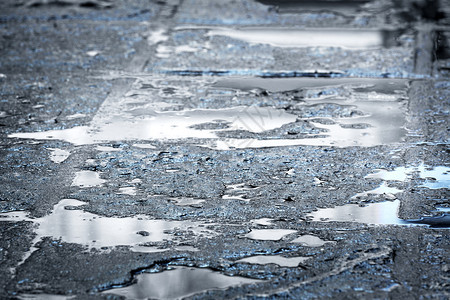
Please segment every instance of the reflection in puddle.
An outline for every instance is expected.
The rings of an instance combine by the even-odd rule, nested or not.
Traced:
[[[248,258],[241,259],[236,261],[238,263],[242,263],[259,264],[263,265],[268,264],[274,264],[278,265],[282,267],[296,267],[301,263],[311,258],[309,257],[293,257],[287,258],[278,255],[276,256],[257,255],[259,256],[246,257]]]
[[[360,111],[364,114],[362,115],[329,119],[331,118],[324,119],[332,122],[320,122],[309,120],[309,123],[324,131],[319,135],[310,133],[308,138],[294,139],[241,139],[229,138],[214,142],[210,144],[211,149],[226,150],[234,148],[257,148],[304,145],[319,146],[352,147],[352,146],[369,147],[380,145],[397,143],[401,142],[406,135],[406,131],[403,127],[405,123],[404,107],[402,101],[376,101],[334,100],[330,102],[339,105],[354,106],[356,110]],[[322,101],[309,101],[318,104]],[[309,118],[304,119],[306,122]]]
[[[66,116],[66,117],[67,120],[71,120],[81,118],[87,117],[87,115],[85,114],[77,113],[75,114]]]
[[[266,240],[277,241],[281,239],[285,236],[296,232],[295,230],[283,229],[252,229],[250,233],[246,234],[245,237],[256,240]]]
[[[56,148],[46,148],[51,151],[50,156],[51,161],[55,162],[56,163],[61,163],[67,159],[70,155],[70,152],[68,151]]]
[[[185,197],[182,197],[178,198],[169,198],[171,202],[172,201],[176,203],[174,204],[181,206],[185,206],[198,205],[206,201],[207,200],[201,199],[189,198]]]
[[[136,191],[136,187],[121,187],[123,188],[119,188],[119,194],[122,194],[135,196],[137,192]]]
[[[298,243],[304,246],[311,247],[320,247],[327,243],[333,242],[334,243],[333,241],[325,241],[316,236],[312,235],[303,235],[291,241],[291,243]]]
[[[365,206],[360,206],[356,204],[349,204],[332,208],[328,208],[320,209],[308,215],[313,218],[313,221],[323,221],[327,222],[331,221],[348,222],[355,222],[369,224],[389,224],[404,225],[409,223],[397,217],[397,213],[400,203],[399,199],[391,202],[389,201],[378,203],[369,204]]]
[[[422,164],[416,167],[398,167],[391,171],[380,169],[376,170],[376,173],[370,174],[364,178],[379,179],[390,181],[404,181],[408,179],[412,179],[415,173],[421,178],[426,180],[421,186],[426,188],[433,189],[450,188],[450,168],[445,166],[441,166],[431,167]]]
[[[270,107],[243,106],[223,109],[211,109],[205,110],[201,109],[178,111],[159,112],[152,110],[148,110],[145,116],[134,116],[131,110],[123,112],[119,107],[116,114],[99,116],[102,112],[97,113],[98,118],[94,118],[93,123],[90,127],[77,127],[69,129],[30,133],[17,133],[9,136],[12,137],[38,139],[63,140],[78,145],[89,144],[101,142],[125,140],[139,140],[199,138],[217,138],[216,132],[226,129],[208,129],[208,125],[220,122],[227,122],[229,127],[225,130],[243,130],[257,133],[281,127],[282,125],[296,121],[296,116]],[[200,125],[204,125],[204,130]]]
[[[137,283],[131,285],[126,287],[112,289],[102,292],[106,294],[113,294],[122,296],[128,299],[180,299],[210,290],[225,289],[229,287],[256,283],[264,281],[234,276],[226,276],[219,273],[206,269],[177,267],[171,270],[167,270],[160,273],[144,273],[137,275]]]
[[[259,218],[261,219],[257,219],[251,220],[251,223],[258,225],[264,226],[268,226],[273,225],[272,221],[274,221],[274,219],[268,218]]]
[[[328,87],[347,86],[357,89],[384,94],[393,94],[405,90],[408,81],[401,79],[388,79],[350,78],[335,78],[331,79],[327,78],[256,78],[244,77],[242,78],[227,78],[218,80],[213,86],[218,87],[227,88],[235,90],[248,91],[258,89],[274,93],[291,91],[314,88],[315,89]]]
[[[176,246],[170,249],[168,248],[161,248],[150,246],[135,245],[131,250],[131,251],[141,253],[158,253],[165,252],[170,250],[181,251],[195,252],[200,251],[200,250],[192,246]]]
[[[142,149],[156,149],[156,147],[154,145],[146,143],[142,143],[144,144],[133,144],[133,148],[134,147]]]
[[[43,237],[50,237],[56,240],[60,239],[64,242],[81,244],[93,248],[111,247],[122,245],[132,247],[149,242],[159,242],[165,240],[175,240],[177,235],[167,232],[176,230],[187,231],[198,236],[210,236],[214,234],[213,230],[206,229],[204,224],[188,221],[176,221],[152,220],[145,216],[127,217],[123,218],[113,217],[104,217],[87,212],[76,208],[87,203],[72,199],[64,199],[55,205],[52,213],[41,218],[35,219],[28,218],[25,212],[13,212],[0,214],[0,221],[30,221],[38,225],[36,231],[37,236],[36,241],[39,241]],[[66,209],[67,205],[70,209]]]
[[[96,150],[104,152],[117,152],[122,150],[123,149],[117,148],[116,148],[108,146],[98,146],[97,145]]]
[[[306,145],[321,146],[349,147],[353,146],[368,147],[402,142],[407,132],[405,128],[405,100],[408,81],[387,79],[331,78],[248,78],[224,78],[213,85],[214,89],[252,90],[259,89],[274,92],[299,91],[305,96],[301,101],[293,100],[294,95],[286,94],[293,99],[292,112],[271,107],[239,106],[216,109],[190,109],[180,110],[181,104],[172,103],[175,91],[184,91],[175,97],[182,98],[203,97],[201,93],[190,91],[191,81],[182,81],[179,88],[155,84],[155,80],[137,79],[136,87],[148,82],[152,83],[151,94],[148,90],[133,89],[125,96],[118,99],[108,99],[103,104],[89,126],[84,126],[61,130],[30,133],[16,133],[9,136],[21,138],[63,140],[78,145],[118,141],[142,141],[192,139],[209,139],[198,143],[198,145],[220,150],[227,150],[235,148],[255,148]],[[304,122],[317,128],[316,133],[306,133],[298,139],[291,137],[287,139],[277,135],[268,137],[264,134],[258,135],[291,123],[303,124]],[[226,195],[226,199],[246,200],[242,193],[235,191]],[[172,94],[167,99],[168,103],[162,102],[161,96],[154,95],[157,87],[166,97],[169,89]],[[251,133],[255,138],[236,138],[240,131]],[[132,145],[141,148],[156,148],[151,144],[136,143]],[[116,151],[115,148],[99,146],[100,151]],[[200,81],[206,89],[212,85],[211,81]]]
[[[53,295],[50,294],[21,294],[15,297],[20,300],[66,300],[75,298],[76,296]]]
[[[278,12],[283,13],[289,13],[312,12],[334,12],[352,15],[356,13],[361,6],[366,3],[371,2],[368,0],[336,0],[332,1],[328,0],[304,0],[300,1],[284,0],[256,0],[262,4],[276,6]]]
[[[337,47],[355,49],[377,49],[385,47],[391,47],[397,45],[396,39],[399,35],[397,31],[370,29],[346,29],[342,28],[336,29],[302,29],[280,28],[243,28],[239,29],[219,28],[215,28],[208,31],[208,36],[225,36],[253,44],[267,44],[272,46],[281,47]]]
[[[157,44],[161,42],[167,41],[169,37],[167,35],[167,30],[162,28],[160,28],[149,32],[147,39],[149,45]]]
[[[386,182],[383,182],[380,186],[372,190],[356,194],[356,195],[351,198],[353,199],[365,197],[369,195],[383,195],[386,197],[393,199],[395,198],[395,194],[403,192],[402,190],[392,187],[387,186]]]
[[[78,186],[82,188],[84,188],[98,186],[102,185],[106,180],[100,178],[101,173],[92,171],[85,170],[83,171],[76,172],[76,175],[73,181],[72,186]]]
[[[437,228],[450,228],[450,217],[444,210],[442,215],[427,217],[423,217],[419,219],[411,220],[405,220],[398,218],[397,214],[400,203],[399,200],[378,203],[374,203],[363,206],[355,204],[349,204],[332,208],[328,208],[320,209],[308,215],[314,221],[329,222],[333,221],[342,222],[354,222],[366,224],[383,225],[407,225],[411,226],[416,225],[426,225]]]

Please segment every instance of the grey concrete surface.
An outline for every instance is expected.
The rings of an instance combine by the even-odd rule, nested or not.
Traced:
[[[450,85],[449,22],[450,2],[442,0],[305,1],[113,0],[9,0],[0,2],[0,299],[9,299],[371,299],[449,299],[449,209],[448,194],[450,178],[448,131]]]

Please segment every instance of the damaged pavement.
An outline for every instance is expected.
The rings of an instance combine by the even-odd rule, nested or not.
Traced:
[[[449,299],[449,209],[448,194],[450,178],[448,130],[450,88],[449,1],[366,0],[362,1],[283,1],[141,0],[129,1],[36,0],[0,2],[0,299],[268,299]]]

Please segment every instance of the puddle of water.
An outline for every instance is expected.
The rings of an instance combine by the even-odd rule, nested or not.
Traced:
[[[121,187],[123,188],[119,188],[119,194],[122,194],[135,196],[137,192],[136,189],[136,187]]]
[[[152,45],[157,44],[161,42],[167,41],[169,37],[168,38],[167,31],[164,29],[159,29],[149,32],[149,34],[147,40],[149,45]]]
[[[51,140],[63,140],[78,145],[125,140],[151,140],[158,139],[163,140],[193,138],[218,138],[215,132],[227,130],[243,130],[257,133],[281,127],[281,126],[296,121],[296,116],[270,107],[242,106],[223,109],[210,109],[206,110],[200,109],[193,110],[158,112],[150,109],[145,116],[134,116],[131,111],[102,115],[100,111],[89,128],[85,126],[62,130],[54,130],[45,132],[25,133],[16,133],[8,137]],[[230,124],[226,129],[200,129],[194,127],[197,125],[214,123],[219,120]]]
[[[225,36],[230,38],[237,39],[252,44],[266,44],[277,47],[293,47],[297,48],[304,47],[338,47],[352,49],[377,49],[394,46],[399,43],[395,40],[399,35],[399,31],[395,31],[380,29],[345,29],[341,28],[337,29],[333,28],[323,29],[304,29],[282,28],[242,28],[238,29],[224,28],[214,28],[208,32],[207,36]]]
[[[304,246],[311,247],[320,247],[327,243],[333,242],[334,243],[333,241],[325,241],[316,236],[312,235],[303,235],[291,241],[291,243],[298,243]]]
[[[174,248],[175,250],[180,251],[185,251],[196,252],[200,251],[199,249],[192,246],[178,246]]]
[[[83,118],[87,116],[86,114],[77,113],[75,114],[66,116],[67,121],[68,120],[71,120],[81,118]]]
[[[60,239],[64,242],[81,244],[93,248],[112,247],[121,245],[134,247],[149,242],[160,242],[166,240],[173,240],[176,236],[167,231],[179,230],[192,232],[197,236],[212,236],[214,232],[203,227],[207,225],[196,222],[186,221],[176,221],[152,220],[145,216],[127,217],[123,218],[113,217],[104,217],[87,212],[76,208],[87,203],[72,199],[64,199],[55,205],[52,213],[41,218],[35,219],[28,218],[25,212],[13,212],[0,214],[0,221],[30,221],[37,224],[36,232],[37,236],[35,242],[39,241],[43,237],[50,237],[56,240]],[[67,206],[72,209],[66,209]]]
[[[15,297],[20,300],[66,300],[75,298],[76,296],[53,295],[50,294],[21,294]]]
[[[406,89],[407,81],[402,79],[387,79],[355,78],[270,78],[241,77],[243,78],[232,78],[220,79],[212,86],[244,91],[249,91],[259,89],[275,93],[292,91],[304,89],[346,86],[350,86],[356,89],[364,89],[364,91],[371,91],[383,94],[392,94]]]
[[[443,188],[450,189],[450,168],[443,166],[438,166],[431,169],[426,167],[422,165],[420,168],[420,177],[426,179],[426,182],[420,186],[425,187],[432,189],[439,189]]]
[[[393,187],[389,187],[386,182],[383,182],[380,186],[372,190],[356,194],[356,195],[351,198],[352,199],[366,197],[369,195],[383,195],[386,197],[393,199],[395,198],[395,194],[403,192],[404,191]]]
[[[353,97],[322,99],[304,99],[303,107],[313,110],[318,106],[338,106],[350,109],[359,113],[346,117],[324,118],[316,121],[317,117],[304,117],[302,121],[307,121],[316,128],[324,130],[319,134],[309,134],[307,138],[295,139],[243,139],[229,138],[211,142],[208,147],[220,150],[238,149],[306,145],[313,146],[356,147],[370,147],[379,145],[401,143],[406,136],[405,121],[405,105],[399,96],[395,94],[399,91],[404,91],[406,87],[405,81],[399,81],[391,84],[389,80],[379,82],[375,80],[361,81],[357,80],[353,82],[355,88],[364,86],[372,88],[376,93],[365,93],[363,98],[354,93]],[[336,79],[320,80],[311,79],[304,81],[288,80],[280,79],[280,85],[270,79],[256,79],[248,82],[227,80],[219,81],[217,85],[224,87],[243,89],[250,89],[259,88],[279,91],[284,90],[293,90],[314,85],[318,86],[328,86],[344,84],[350,85],[351,81]],[[379,94],[378,90],[383,90],[385,85],[390,86],[393,95],[385,96]]]
[[[100,54],[100,52],[98,51],[93,50],[91,51],[87,51],[86,54],[91,57],[94,57]]]
[[[104,152],[117,152],[122,150],[123,149],[117,148],[116,148],[108,146],[100,146],[100,145],[96,147],[96,150]]]
[[[450,207],[436,207],[436,211],[440,212],[449,213],[450,213]]]
[[[294,257],[286,258],[282,256],[273,256],[260,255],[256,256],[253,256],[238,260],[235,262],[239,263],[244,262],[242,263],[257,264],[263,265],[268,264],[274,264],[278,265],[282,267],[296,267],[301,263],[311,258],[309,257]]]
[[[367,0],[359,0],[345,1],[339,0],[335,1],[325,0],[313,0],[315,1],[307,0],[298,1],[286,0],[257,0],[262,3],[262,4],[276,6],[278,12],[283,13],[289,13],[312,12],[335,12],[345,14],[352,15],[357,12],[362,5],[371,1]]]
[[[420,186],[432,189],[450,188],[450,168],[445,166],[441,166],[431,167],[422,164],[415,167],[398,167],[391,171],[380,169],[375,170],[376,172],[372,174],[368,174],[365,178],[377,179],[381,179],[387,181],[405,181],[408,179],[412,179],[415,174],[426,181]]]
[[[151,144],[143,143],[145,144],[133,144],[133,148],[134,147],[142,149],[156,149],[156,146],[155,146]]]
[[[286,91],[307,88],[316,88],[342,86],[353,89],[354,96],[343,99],[336,98],[330,99],[305,99],[304,108],[314,111],[316,105],[348,107],[362,113],[349,117],[334,118],[329,122],[314,121],[311,117],[304,117],[303,120],[324,131],[319,135],[311,135],[301,139],[220,139],[217,133],[233,130],[241,130],[256,133],[272,130],[297,121],[297,116],[271,107],[243,106],[220,109],[191,109],[179,111],[162,110],[147,94],[145,98],[126,97],[108,100],[101,107],[89,126],[82,126],[69,129],[30,133],[17,133],[8,136],[20,138],[62,140],[78,145],[118,141],[161,140],[173,140],[191,138],[209,139],[214,140],[200,145],[219,150],[226,150],[236,148],[253,148],[303,145],[344,147],[357,146],[367,147],[401,142],[406,135],[406,131],[403,127],[405,123],[405,107],[401,101],[397,101],[398,93],[405,91],[407,84],[406,80],[376,79],[367,79],[273,78],[235,78],[217,81],[216,87],[248,90],[257,88],[272,91]],[[136,148],[155,148],[150,144],[133,144]],[[358,96],[357,89],[365,89],[364,97]],[[116,151],[99,145],[99,150]],[[234,199],[245,200],[241,196],[237,195]]]
[[[258,225],[264,226],[268,226],[273,225],[272,221],[274,221],[274,219],[268,218],[259,218],[261,219],[256,219],[249,221],[252,223]]]
[[[224,200],[236,200],[249,202],[251,200],[247,198],[246,199],[246,195],[223,195],[222,198]]]
[[[181,206],[185,206],[198,205],[206,201],[207,200],[201,199],[190,198],[184,197],[180,197],[182,198],[168,198],[172,201],[175,202],[176,205]]]
[[[46,148],[51,151],[50,156],[50,160],[56,163],[61,163],[67,159],[70,155],[70,153],[69,151],[56,148]]]
[[[365,178],[376,179],[380,179],[388,181],[405,181],[408,177],[408,173],[410,173],[413,171],[408,168],[404,167],[398,167],[391,171],[380,169],[374,170],[377,172],[372,174],[368,174]]]
[[[86,188],[90,187],[99,186],[103,184],[106,180],[100,178],[100,176],[101,172],[97,172],[85,170],[77,172],[76,171],[76,175],[73,181],[72,186],[78,186],[82,188]]]
[[[178,267],[158,273],[143,273],[136,276],[136,283],[126,287],[107,290],[101,293],[108,294],[113,294],[125,297],[125,299],[179,299],[187,297],[210,290],[219,290],[228,288],[233,286],[237,286],[245,284],[252,284],[265,281],[235,276],[228,276],[206,269],[179,267]]]
[[[428,217],[423,217],[419,219],[405,220],[398,218],[397,214],[400,203],[399,199],[394,201],[389,201],[369,204],[365,206],[360,206],[356,204],[349,204],[332,208],[328,208],[320,209],[308,215],[308,217],[312,217],[313,221],[329,222],[333,221],[342,222],[354,222],[366,224],[381,225],[405,225],[412,226],[416,225],[429,226],[435,228],[450,228],[450,214],[449,216],[445,210],[443,215]]]
[[[360,206],[356,204],[349,204],[332,208],[328,208],[320,209],[307,216],[312,217],[313,221],[321,221],[328,222],[332,221],[345,222],[355,222],[368,224],[385,225],[393,224],[396,225],[402,225],[409,224],[404,220],[398,218],[397,214],[400,203],[400,200],[391,201],[369,204],[365,206]]]
[[[280,240],[285,236],[296,232],[295,230],[283,229],[252,229],[250,233],[247,234],[243,237],[245,237],[256,240],[265,240],[276,241]]]

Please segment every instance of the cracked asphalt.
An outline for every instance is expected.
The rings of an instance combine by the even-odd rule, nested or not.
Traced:
[[[5,1],[0,2],[0,299],[448,299],[450,294],[449,223],[449,196],[450,174],[448,131],[450,87],[449,75],[450,3],[444,0],[271,1],[156,0],[49,0]]]

